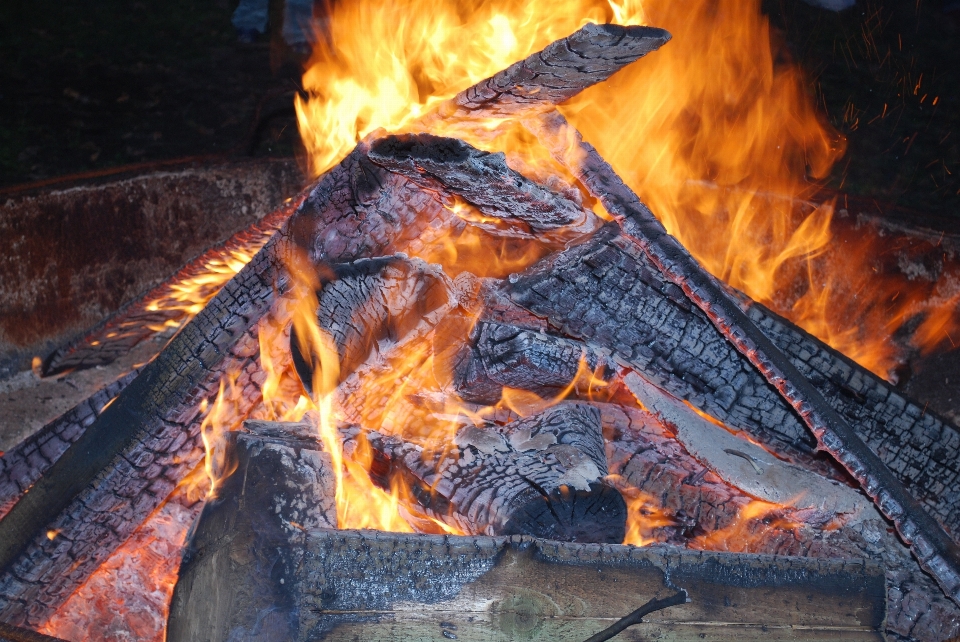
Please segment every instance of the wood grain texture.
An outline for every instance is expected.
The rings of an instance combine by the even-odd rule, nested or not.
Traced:
[[[604,482],[607,466],[598,411],[589,405],[571,403],[502,425],[462,426],[453,438],[453,447],[434,450],[371,431],[364,436],[375,453],[370,476],[386,489],[400,480],[410,489],[419,505],[413,508],[467,533],[494,535],[524,534],[564,541],[621,543],[625,534],[626,507],[620,493]]]
[[[237,468],[221,485],[216,499],[208,500],[188,543],[171,604],[166,640],[173,642],[279,640],[295,640],[298,627],[296,584],[285,582],[302,563],[308,530],[336,527],[335,483],[329,455],[322,453],[316,439],[307,438],[295,425],[267,422],[246,422],[243,431],[229,434],[227,456]]]
[[[636,548],[623,546],[559,543],[518,536],[508,538],[408,535],[362,531],[308,531],[299,567],[282,575],[286,586],[296,586],[297,631],[283,640],[449,640],[584,640],[652,597],[672,594],[679,585],[691,593],[691,603],[652,614],[640,632],[664,631],[674,639],[696,640],[701,633],[719,639],[828,639],[879,640],[884,614],[884,585],[882,569],[869,563],[688,551],[671,547]]]
[[[417,128],[428,131],[436,120],[467,120],[509,118],[542,112],[575,96],[586,88],[606,80],[619,70],[669,41],[672,36],[662,29],[650,27],[587,24],[579,30],[467,89],[439,107],[434,113],[421,121]]]

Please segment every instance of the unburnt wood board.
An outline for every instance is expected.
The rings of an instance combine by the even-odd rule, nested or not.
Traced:
[[[688,590],[692,602],[649,615],[643,624],[624,632],[622,639],[698,640],[879,640],[886,607],[883,569],[870,562],[764,556],[694,551],[670,547],[639,548],[619,545],[569,544],[518,536],[506,538],[415,535],[362,531],[315,530],[308,533],[301,563],[283,579],[298,603],[298,632],[289,640],[362,640],[366,642],[402,640],[584,640],[651,599],[673,594],[678,586]],[[194,586],[195,598],[227,588]],[[225,575],[205,574],[212,582]]]

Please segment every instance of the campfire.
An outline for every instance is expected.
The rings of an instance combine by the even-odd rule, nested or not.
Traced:
[[[883,283],[855,298],[870,277],[871,238],[844,252],[844,278],[823,275],[834,202],[813,206],[814,190],[796,176],[822,177],[842,150],[804,97],[798,72],[774,72],[767,30],[750,3],[667,9],[614,3],[578,6],[543,23],[534,8],[454,14],[444,5],[420,8],[425,16],[398,27],[362,2],[338,10],[304,80],[311,95],[296,104],[316,181],[303,193],[41,365],[47,374],[109,360],[110,346],[129,345],[170,327],[183,326],[156,358],[2,456],[0,490],[0,621],[69,640],[127,635],[140,639],[305,639],[415,635],[488,638],[496,625],[502,635],[554,639],[561,619],[583,640],[653,598],[662,625],[695,638],[729,627],[784,627],[877,640],[884,631],[919,640],[960,634],[960,431],[897,391],[890,382],[899,358],[880,331],[910,320],[915,351],[931,350],[951,326],[958,293]],[[461,52],[467,29],[485,39],[472,51],[440,64],[440,53]],[[733,115],[745,86],[755,92],[747,121]],[[721,37],[741,39],[745,58],[715,47]],[[836,332],[843,316],[866,319],[859,328]],[[683,85],[696,65],[711,81]],[[382,38],[360,50],[360,32]],[[760,74],[737,87],[732,74]]]

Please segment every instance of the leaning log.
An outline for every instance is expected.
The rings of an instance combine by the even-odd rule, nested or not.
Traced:
[[[304,559],[304,546],[309,530],[336,528],[335,481],[330,458],[310,434],[312,427],[297,431],[297,424],[247,421],[242,431],[229,434],[226,446],[227,456],[236,469],[217,490],[217,498],[208,500],[188,542],[171,604],[166,637],[167,641],[284,640],[298,639],[299,621],[297,571]]]
[[[46,425],[0,457],[0,521],[5,516],[16,502],[59,458],[99,416],[107,404],[139,374],[138,369],[119,378]]]
[[[554,43],[473,86],[443,104],[416,125],[417,130],[429,130],[440,121],[458,121],[514,118],[542,113],[571,98],[587,88],[604,81],[621,69],[668,42],[671,37],[667,31],[654,27],[587,24],[575,33]]]
[[[364,252],[375,254],[415,238],[436,221],[417,219],[414,209],[422,199],[436,203],[437,212],[445,211],[434,198],[401,177],[393,179],[411,185],[411,190],[390,193],[397,182],[377,182],[378,172],[388,178],[392,175],[365,160],[372,174],[363,170],[365,149],[363,145],[317,183],[307,198],[293,201],[284,208],[284,216],[292,218],[170,343],[12,508],[0,525],[0,616],[28,624],[44,620],[156,507],[201,458],[198,415],[201,400],[214,397],[232,351],[239,350],[237,371],[256,366],[256,348],[237,347],[238,340],[248,334],[291,280],[286,267],[312,252],[330,260],[349,260]],[[43,600],[33,599],[35,590],[45,593]],[[49,539],[48,533],[74,533]],[[309,235],[315,230],[327,230],[326,234]],[[64,563],[70,574],[58,572]]]
[[[370,477],[387,489],[399,481],[410,489],[424,514],[470,534],[504,535],[523,534],[563,541],[621,543],[625,532],[626,507],[619,493],[603,481],[607,470],[598,410],[584,404],[566,404],[502,426],[469,424],[460,428],[453,439],[454,447],[429,450],[410,442],[372,432],[366,435],[374,454]]]
[[[680,288],[689,300],[700,309],[717,329],[780,394],[800,417],[817,439],[817,448],[828,452],[856,479],[886,517],[890,519],[925,569],[935,578],[947,595],[960,605],[960,548],[936,519],[929,515],[901,481],[865,443],[848,423],[772,341],[762,333],[737,304],[664,227],[591,145],[585,142],[557,111],[531,122],[531,127],[562,162],[566,163],[590,191],[619,222],[649,262],[675,287]],[[570,140],[579,143],[576,153],[570,153]]]

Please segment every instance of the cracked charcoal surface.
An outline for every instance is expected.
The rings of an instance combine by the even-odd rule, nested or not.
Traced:
[[[373,360],[403,340],[413,329],[440,309],[448,307],[452,302],[449,281],[440,270],[419,260],[400,257],[387,257],[379,259],[359,260],[353,263],[333,267],[334,276],[318,293],[317,323],[332,338],[338,348],[341,382],[365,361]],[[311,359],[307,359],[294,332],[291,338],[291,347],[300,377],[307,389],[311,389],[315,369]]]
[[[535,183],[507,166],[504,154],[483,152],[458,139],[437,137],[429,134],[407,135],[383,137],[372,144],[369,156],[371,160],[389,170],[400,174],[428,189],[454,193],[477,207],[485,215],[508,221],[519,221],[535,233],[570,226],[574,229],[560,231],[562,236],[577,235],[597,228],[600,222],[595,215],[565,197]]]
[[[692,307],[678,287],[666,281],[631,241],[619,234],[614,226],[608,226],[588,242],[548,259],[524,273],[508,288],[517,302],[548,318],[555,327],[586,342],[610,349],[653,383],[733,427],[744,430],[781,453],[795,451],[797,464],[810,466],[810,458],[798,455],[815,447],[814,439],[789,406],[698,309]],[[855,419],[865,441],[875,447],[880,457],[912,487],[917,477],[934,481],[926,487],[926,504],[950,530],[960,524],[960,497],[954,465],[943,466],[930,454],[955,452],[960,443],[955,430],[906,401],[887,385],[800,331],[793,330],[756,306],[749,313],[838,410]],[[929,440],[930,448],[921,451],[909,442]]]
[[[500,399],[503,386],[533,391],[543,397],[552,397],[567,386],[578,373],[582,358],[591,372],[596,372],[603,378],[608,379],[613,376],[614,365],[596,351],[577,341],[511,325],[481,321],[475,328],[472,346],[464,351],[455,367],[455,387],[464,399],[494,404]]]
[[[588,24],[568,37],[557,41],[538,52],[464,91],[439,108],[437,119],[502,118],[546,110],[569,99],[588,87],[604,81],[622,68],[669,41],[671,35],[662,29],[646,27]]]
[[[112,399],[136,377],[139,371],[133,371],[116,380],[36,432],[0,457],[0,519],[2,519],[25,491],[42,476],[67,449],[101,413],[105,405]]]
[[[454,439],[456,447],[447,452],[428,451],[412,443],[375,433],[367,434],[376,454],[372,475],[386,488],[395,474],[406,479],[425,514],[448,523],[470,534],[504,535],[527,534],[555,540],[618,543],[624,538],[625,505],[618,491],[602,482],[607,470],[598,411],[588,405],[572,403],[503,425],[463,426]]]

